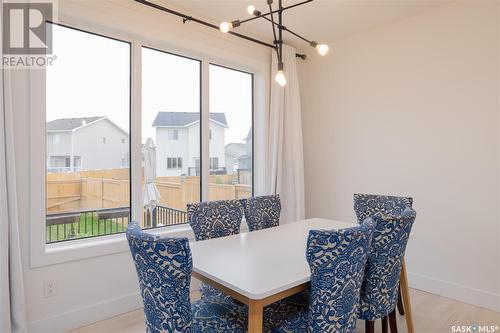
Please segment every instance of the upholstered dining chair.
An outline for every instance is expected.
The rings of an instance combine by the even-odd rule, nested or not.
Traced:
[[[245,218],[250,231],[260,230],[277,226],[279,225],[279,221],[281,209],[281,203],[279,193],[274,195],[260,196],[241,200],[244,210]]]
[[[307,242],[306,258],[309,264],[311,272],[311,287],[308,298],[303,293],[272,304],[264,309],[264,327],[266,332],[276,332],[299,333],[305,332],[314,333],[332,332],[339,333],[352,333],[356,331],[356,321],[360,294],[367,258],[374,229],[373,221],[369,218],[358,227],[344,229],[336,231],[310,230]]]
[[[367,333],[374,333],[374,321],[378,319],[382,319],[382,325],[384,333],[387,329],[387,316],[392,333],[397,333],[395,309],[397,304],[399,279],[406,245],[417,213],[411,208],[407,207],[400,215],[386,215],[382,213],[376,213],[371,217],[375,223],[375,229],[367,264],[363,285],[361,289],[360,304],[358,318],[364,320]]]
[[[399,215],[407,208],[413,206],[413,198],[409,197],[390,196],[386,195],[362,194],[354,194],[354,209],[359,222],[364,221],[368,217],[370,217],[374,214],[380,212],[387,215]]]
[[[218,201],[213,201],[187,204],[187,211],[188,219],[197,241],[233,235],[240,232],[241,223],[243,215],[243,207],[240,200],[222,200]],[[215,288],[201,281],[200,287],[200,291],[202,299],[209,297],[217,297],[225,299],[227,301],[234,301],[234,299]]]
[[[189,289],[192,270],[192,261],[188,238],[172,238],[158,239],[151,235],[143,232],[137,223],[131,222],[128,227],[126,234],[138,276],[140,291],[144,305],[145,321],[147,332],[225,332],[242,333],[247,331],[247,316],[245,308],[233,303],[228,303],[218,298],[200,300],[192,304],[190,302]]]
[[[413,206],[413,198],[409,197],[392,196],[386,195],[362,194],[354,194],[354,208],[358,221],[360,222],[376,213],[380,212],[389,215],[399,215],[407,208]],[[398,301],[397,305],[399,313],[405,315],[400,286],[398,286]]]

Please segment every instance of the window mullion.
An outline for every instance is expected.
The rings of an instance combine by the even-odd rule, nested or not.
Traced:
[[[201,63],[202,68],[201,73],[201,131],[200,135],[201,159],[201,201],[205,201],[208,200],[208,190],[209,168],[209,130],[209,62],[207,59],[203,59]]]
[[[142,88],[142,61],[141,57],[142,53],[142,46],[140,42],[134,41],[132,45],[132,53],[131,62],[132,64],[131,79],[131,134],[130,138],[131,144],[131,169],[130,173],[131,181],[131,194],[132,220],[141,222],[142,216],[142,154],[141,149],[142,139],[142,106],[141,102]]]

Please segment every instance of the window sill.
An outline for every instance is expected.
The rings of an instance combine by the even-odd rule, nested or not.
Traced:
[[[43,267],[44,266],[64,263],[74,261],[82,260],[109,255],[117,254],[129,251],[128,244],[124,233],[112,235],[90,238],[45,245],[42,251],[33,251],[31,258],[31,268]],[[189,224],[145,230],[150,233],[159,237],[186,237],[190,240],[195,239]]]
[[[125,233],[112,235],[90,238],[45,245],[43,251],[33,251],[31,258],[31,268],[34,268],[76,261],[128,252],[129,248],[126,238]],[[160,238],[169,237],[187,237],[190,241],[194,241],[194,235],[188,223],[183,225],[144,230],[147,232]],[[243,218],[240,230],[241,233],[248,232],[248,226]]]

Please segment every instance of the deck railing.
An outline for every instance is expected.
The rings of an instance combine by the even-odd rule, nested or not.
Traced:
[[[188,222],[187,216],[187,212],[180,210],[163,206],[158,206],[150,212],[146,210],[144,212],[144,224],[145,228],[152,228],[160,226],[170,226],[175,225],[184,224]]]
[[[109,235],[125,232],[130,218],[130,207],[117,207],[111,208],[66,212],[48,213],[46,219],[46,244],[71,240]],[[143,227],[146,228],[175,225],[187,223],[187,212],[163,206],[158,206],[152,212],[144,211]]]

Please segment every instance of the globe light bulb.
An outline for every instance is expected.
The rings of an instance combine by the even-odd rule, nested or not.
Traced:
[[[251,5],[250,4],[247,8],[247,13],[250,15],[254,15],[255,10],[256,10],[255,6]]]
[[[219,28],[222,33],[227,33],[232,28],[232,24],[229,22],[222,22],[221,24],[220,22]]]
[[[284,74],[283,70],[278,70],[278,71],[275,77],[276,82],[282,87],[284,87],[286,84],[287,83],[286,78]]]
[[[319,44],[315,47],[319,55],[324,56],[328,54],[329,50],[329,49],[328,45],[324,44]]]

